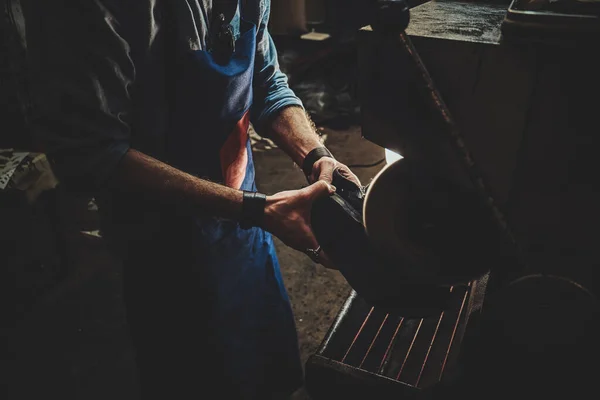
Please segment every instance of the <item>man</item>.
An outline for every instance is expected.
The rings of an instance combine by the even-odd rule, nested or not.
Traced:
[[[338,167],[348,178],[359,181],[346,167],[335,160],[323,147],[300,102],[287,85],[286,77],[278,68],[276,50],[267,29],[270,5],[268,0],[243,0],[227,3],[215,0],[140,0],[129,2],[110,0],[13,1],[14,17],[27,45],[27,58],[29,123],[35,142],[48,154],[57,173],[67,187],[94,192],[107,219],[106,236],[122,251],[127,315],[136,348],[143,398],[198,398],[208,393],[219,398],[269,399],[291,394],[303,381],[292,314],[269,231],[291,247],[312,254],[316,262],[325,259],[309,227],[310,206],[317,197],[331,194],[336,189],[329,185],[333,171]],[[252,155],[247,132],[250,121],[264,134],[268,134],[308,175],[309,187],[265,196],[256,193]]]

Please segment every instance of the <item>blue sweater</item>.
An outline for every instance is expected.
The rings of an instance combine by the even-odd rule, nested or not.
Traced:
[[[167,77],[168,53],[164,26],[164,6],[172,2],[177,23],[177,41],[196,50],[205,50],[213,0],[137,0],[129,2],[121,0],[54,0],[38,2],[23,2],[24,37],[27,43],[30,123],[34,140],[49,156],[60,179],[69,183],[91,189],[99,189],[114,171],[119,161],[131,147],[161,159],[168,132],[168,81],[178,77]],[[289,88],[286,77],[279,69],[276,49],[267,29],[270,7],[270,0],[246,0],[245,16],[251,15],[257,25],[257,43],[253,83],[254,97],[251,119],[255,125],[287,105],[303,105]],[[239,9],[232,21],[234,35],[239,35]]]

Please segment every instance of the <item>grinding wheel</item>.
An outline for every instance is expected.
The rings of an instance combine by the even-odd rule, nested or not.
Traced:
[[[410,159],[404,158],[389,165],[376,176],[365,196],[363,222],[371,247],[386,260],[393,260],[397,266],[393,273],[408,283],[433,284],[447,286],[464,283],[480,277],[490,269],[499,250],[500,235],[485,207],[474,193],[461,189]]]

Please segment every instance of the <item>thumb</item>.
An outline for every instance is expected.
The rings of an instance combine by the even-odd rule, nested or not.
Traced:
[[[329,195],[329,196],[335,194],[336,188],[332,185],[323,180],[319,180],[305,189],[308,191],[308,196],[313,200],[321,197]]]
[[[329,170],[327,169],[323,171],[315,171],[313,176],[313,180],[315,181],[317,180],[321,180],[327,182],[327,183],[331,183],[333,179],[333,169]]]

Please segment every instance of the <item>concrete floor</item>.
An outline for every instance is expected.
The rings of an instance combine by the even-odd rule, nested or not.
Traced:
[[[67,224],[69,267],[64,283],[51,291],[44,301],[20,316],[15,327],[1,327],[0,334],[8,345],[2,352],[0,363],[0,381],[3,393],[0,397],[12,400],[31,399],[45,397],[84,400],[134,400],[138,398],[137,380],[121,296],[121,273],[119,263],[107,251],[101,238],[81,234],[80,230],[93,230],[94,219],[79,198],[62,203],[61,213]],[[350,289],[340,273],[314,264],[307,256],[288,248],[276,241],[285,282],[294,308],[303,362],[316,350]],[[306,183],[300,170],[278,149],[265,149],[264,142],[257,142],[256,147],[257,181],[260,190],[268,194],[301,187]],[[383,158],[383,149],[362,138],[358,127],[342,131],[324,130],[327,145],[339,160],[347,164],[369,164]],[[358,168],[354,170],[365,185],[385,164],[369,168]],[[293,395],[293,400],[310,399],[303,389]]]

